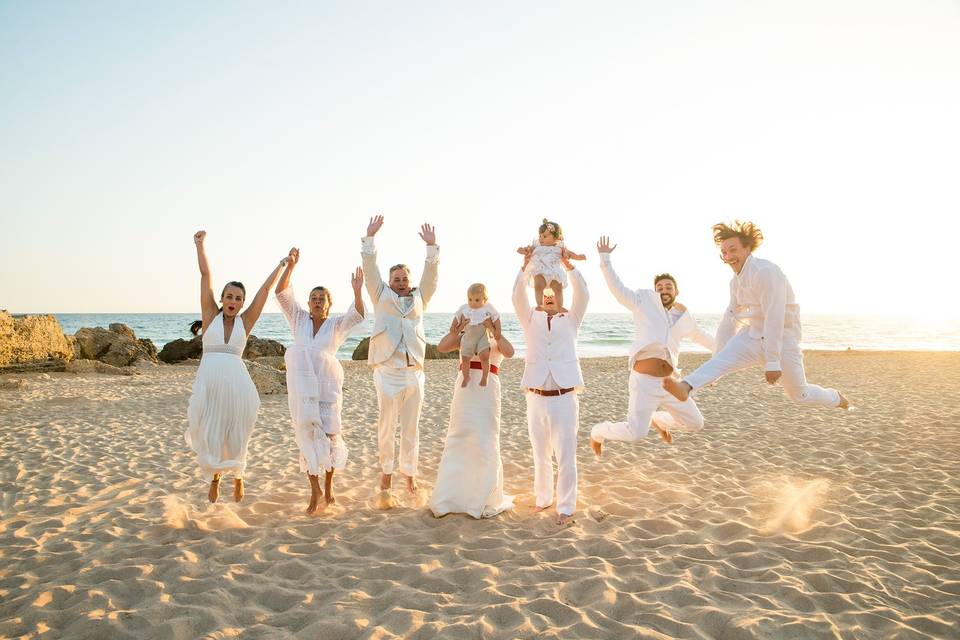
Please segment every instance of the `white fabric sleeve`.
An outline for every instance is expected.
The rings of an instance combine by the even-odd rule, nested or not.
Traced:
[[[761,271],[761,304],[764,316],[764,327],[763,331],[766,371],[781,371],[780,361],[782,346],[786,307],[786,278],[779,268],[772,266]]]
[[[519,322],[525,330],[529,324],[532,312],[526,288],[527,273],[521,269],[518,274],[513,290],[512,301]]]
[[[568,276],[573,294],[573,300],[570,309],[570,313],[575,318],[578,329],[584,318],[589,298],[589,294],[585,280],[579,270],[576,268],[568,272]]]
[[[308,312],[300,306],[295,297],[293,286],[291,285],[279,293],[275,297],[279,306],[291,329],[295,333],[296,329],[301,317]]]
[[[377,303],[385,285],[382,280],[377,261],[377,254],[373,236],[367,236],[362,239],[362,245],[361,254],[366,288],[373,304]]]
[[[613,268],[609,252],[600,255],[600,267],[608,288],[618,302],[625,307],[631,310],[637,310],[640,306],[640,301],[636,293],[625,286]]]

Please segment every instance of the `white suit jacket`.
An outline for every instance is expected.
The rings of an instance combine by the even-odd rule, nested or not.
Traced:
[[[362,256],[366,287],[374,306],[375,322],[369,345],[368,364],[375,366],[385,363],[396,351],[402,340],[411,361],[422,366],[425,355],[426,341],[423,325],[423,315],[432,296],[437,289],[438,274],[439,248],[435,245],[427,247],[427,256],[419,287],[412,290],[412,305],[407,309],[400,298],[380,277],[373,237],[363,237]]]
[[[550,374],[560,388],[574,388],[578,391],[583,390],[584,384],[576,349],[578,331],[584,317],[589,297],[586,284],[580,272],[575,269],[568,272],[570,284],[573,291],[573,300],[568,312],[554,315],[548,327],[547,312],[531,309],[526,289],[528,274],[522,271],[518,274],[513,293],[513,304],[519,321],[524,331],[526,348],[525,368],[521,383],[524,388],[541,388]]]

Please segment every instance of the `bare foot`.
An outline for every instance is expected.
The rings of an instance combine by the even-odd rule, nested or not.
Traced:
[[[669,444],[673,444],[673,438],[671,433],[667,430],[662,428],[658,425],[656,423],[652,423],[658,432],[661,438],[665,443]]]
[[[468,373],[464,372],[462,378],[463,376],[462,384],[461,382],[461,387],[467,387],[469,383],[470,377]]]
[[[379,509],[384,510],[393,508],[396,504],[391,492],[390,489],[383,489],[379,491],[376,500],[376,508]]]
[[[562,526],[574,522],[572,514],[562,514],[558,513],[556,519],[556,524]]]
[[[244,491],[244,484],[242,478],[235,478],[234,481],[234,488],[233,495],[235,502],[240,502],[243,498],[245,494]]]
[[[595,456],[595,459],[599,461],[601,459],[602,451],[602,444],[591,437],[590,440],[590,446]]]
[[[211,503],[215,503],[218,499],[219,495],[219,486],[221,475],[216,473],[211,481],[209,490],[208,494],[208,498]]]
[[[553,505],[549,504],[545,506],[535,506],[534,508],[534,512],[538,512],[536,513],[542,512],[548,509]]]
[[[383,473],[381,473],[380,488],[382,490],[389,490],[392,485],[392,475]]]
[[[406,476],[407,489],[409,493],[414,494],[418,491],[418,486],[414,477],[412,476]]]
[[[846,410],[850,409],[850,405],[848,400],[842,393],[838,392],[839,400],[838,408]]]
[[[306,514],[312,514],[316,512],[319,505],[319,501],[323,494],[323,493],[319,485],[319,481],[318,476],[308,474],[308,476],[311,488],[311,496],[309,504],[306,510]]]
[[[483,376],[480,381],[479,386],[483,387],[487,386],[488,382],[488,378],[485,376]]]
[[[325,490],[324,492],[326,504],[329,505],[334,504],[336,500],[332,490],[332,482],[334,473],[332,470],[326,472],[325,477]]]
[[[686,401],[689,397],[692,387],[687,383],[669,376],[663,379],[662,384],[663,388],[680,401]]]

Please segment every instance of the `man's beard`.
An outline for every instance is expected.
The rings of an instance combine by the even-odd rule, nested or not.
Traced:
[[[675,299],[674,297],[667,294],[661,294],[661,299],[662,303],[665,308],[669,308],[674,303]]]

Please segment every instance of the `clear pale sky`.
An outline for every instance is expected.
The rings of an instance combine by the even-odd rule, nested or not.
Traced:
[[[960,220],[960,3],[943,1],[663,2],[314,3],[216,2],[0,2],[0,307],[15,312],[193,312],[200,306],[192,233],[206,228],[216,287],[239,278],[253,291],[293,244],[303,254],[294,283],[303,294],[316,283],[330,287],[344,306],[368,217],[382,212],[381,266],[407,261],[419,278],[424,252],[417,225],[435,223],[442,254],[440,287],[430,310],[449,312],[464,302],[467,284],[483,280],[500,310],[510,311],[509,290],[520,261],[514,250],[532,239],[543,216],[563,224],[568,246],[590,256],[582,266],[593,294],[590,312],[621,311],[600,278],[594,242],[605,232],[620,244],[613,259],[627,284],[647,287],[654,272],[669,270],[680,280],[680,299],[699,312],[720,312],[726,304],[729,269],[720,263],[709,232],[712,222],[738,217],[758,222],[768,239],[758,252],[785,269],[805,313],[960,315],[955,266]]]

